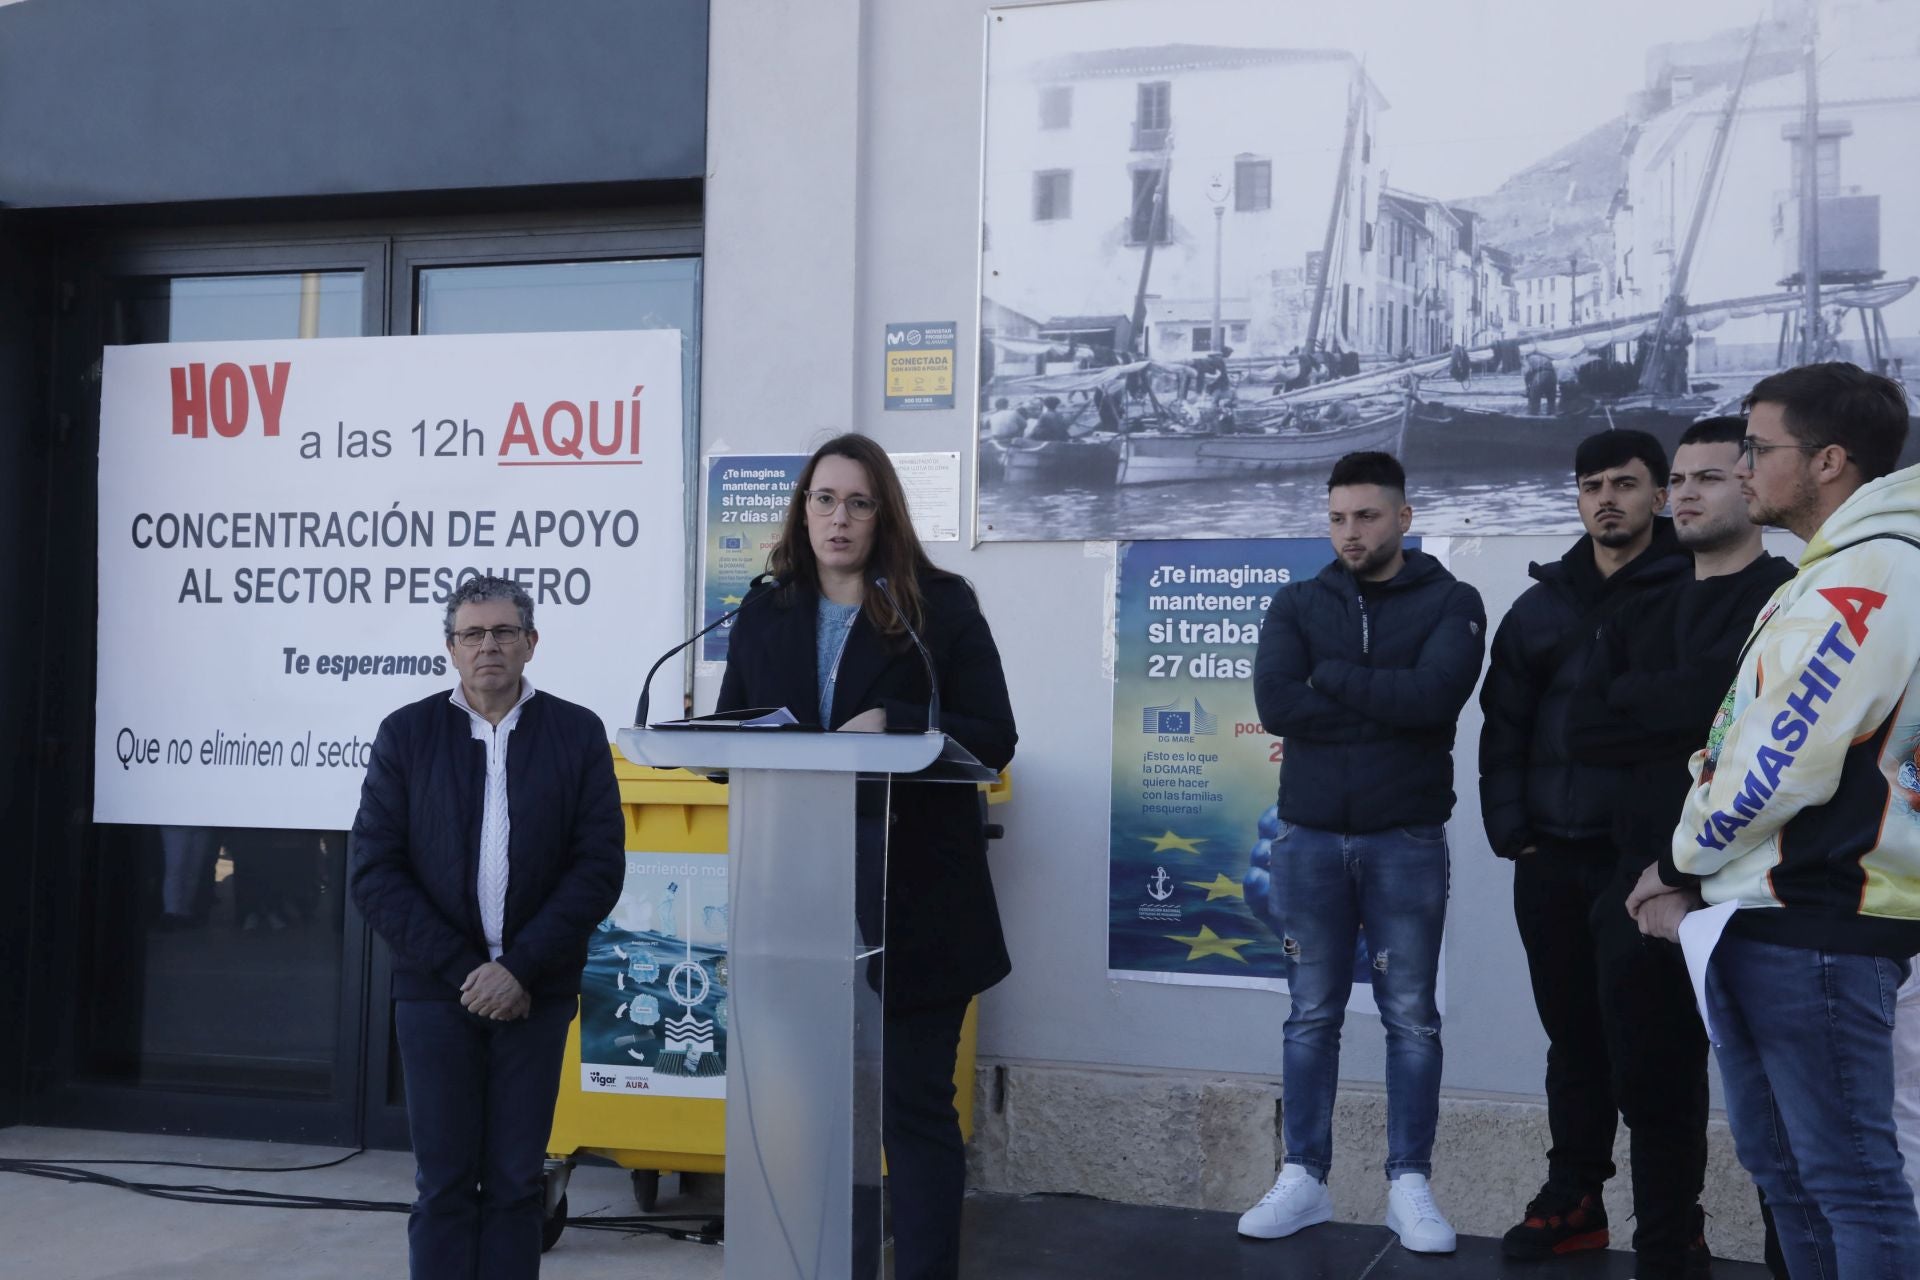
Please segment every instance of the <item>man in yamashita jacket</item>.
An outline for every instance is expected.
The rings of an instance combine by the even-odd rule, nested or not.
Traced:
[[[1766,1198],[1791,1275],[1883,1280],[1920,1276],[1920,1225],[1895,1132],[1896,995],[1920,946],[1920,594],[1920,467],[1893,471],[1910,427],[1906,397],[1898,383],[1836,361],[1791,369],[1755,384],[1737,474],[1755,522],[1789,529],[1807,542],[1796,576],[1777,591],[1755,624],[1705,745],[1691,760],[1692,785],[1666,860],[1648,869],[1628,903],[1642,927],[1667,936],[1678,928],[1660,909],[1696,881],[1706,904],[1737,903],[1707,968],[1706,1007],[1737,1153]]]
[[[521,672],[537,646],[531,598],[513,581],[483,576],[460,585],[445,606],[446,645],[460,678],[451,694],[437,693],[388,715],[378,731],[353,830],[350,888],[360,910],[393,952],[395,1015],[419,1190],[408,1225],[413,1280],[531,1280],[539,1271],[543,1220],[543,1166],[568,1026],[575,1014],[589,936],[616,904],[624,877],[624,823],[604,728],[597,713],[533,689]]]
[[[1402,547],[1411,519],[1401,465],[1387,453],[1356,453],[1339,460],[1329,481],[1329,525],[1337,559],[1312,580],[1291,584],[1275,595],[1263,626],[1254,672],[1257,707],[1266,732],[1285,738],[1278,825],[1271,847],[1273,915],[1282,930],[1292,1008],[1284,1027],[1285,1164],[1271,1191],[1239,1219],[1242,1235],[1277,1238],[1332,1217],[1327,1186],[1340,1031],[1352,982],[1357,931],[1363,927],[1374,957],[1372,984],[1387,1040],[1389,1226],[1413,1252],[1451,1252],[1456,1237],[1428,1190],[1443,1056],[1435,988],[1449,880],[1445,829],[1454,801],[1451,754],[1458,716],[1478,677],[1484,652],[1485,615],[1478,594],[1423,552]]]
[[[1576,761],[1569,738],[1569,712],[1599,626],[1626,598],[1689,576],[1691,561],[1677,545],[1671,521],[1657,515],[1665,503],[1669,461],[1659,441],[1642,431],[1603,431],[1580,442],[1574,460],[1580,518],[1587,533],[1557,562],[1529,568],[1536,582],[1515,601],[1494,636],[1481,702],[1485,718],[1480,745],[1482,816],[1493,852],[1515,860],[1514,906],[1537,1010],[1549,1042],[1545,1079],[1551,1137],[1546,1184],[1502,1242],[1506,1256],[1523,1260],[1606,1246],[1610,1237],[1600,1191],[1615,1171],[1611,1159],[1617,1120],[1599,998],[1591,912],[1613,877],[1617,860],[1611,832],[1625,770]]]

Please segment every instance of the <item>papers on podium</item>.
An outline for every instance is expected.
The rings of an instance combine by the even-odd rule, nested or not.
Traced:
[[[661,723],[646,728],[632,727],[618,731],[617,747],[631,763],[660,768],[680,768],[709,773],[738,769],[815,772],[853,772],[865,777],[909,777],[919,782],[991,783],[999,774],[983,765],[960,744],[938,732],[823,732],[818,726],[778,721],[772,709],[754,709],[720,716]],[[751,729],[745,722],[766,718],[768,723]]]
[[[651,730],[669,730],[795,729],[816,732],[822,731],[819,726],[802,724],[786,706],[775,708],[758,708],[710,714],[706,716],[657,722],[645,727]]]

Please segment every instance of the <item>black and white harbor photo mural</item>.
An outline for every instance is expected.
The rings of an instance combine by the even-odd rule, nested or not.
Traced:
[[[1759,377],[1807,360],[1844,359],[1899,377],[1920,359],[1920,165],[1920,0],[1624,0],[1602,7],[1559,0],[1380,0],[1340,5],[1247,0],[1082,0],[993,10],[989,18],[978,392],[978,535],[983,541],[1285,536],[1324,532],[1324,478],[1333,459],[1355,449],[1388,449],[1406,462],[1423,534],[1577,532],[1569,467],[1576,442],[1594,431],[1633,426],[1672,442],[1697,417],[1734,410]]]

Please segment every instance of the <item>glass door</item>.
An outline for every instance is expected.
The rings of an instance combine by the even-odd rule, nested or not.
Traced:
[[[379,333],[384,325],[385,245],[364,243],[238,249],[188,249],[99,257],[69,282],[55,371],[62,454],[50,494],[49,631],[65,639],[44,661],[41,714],[51,767],[41,771],[42,813],[68,815],[63,831],[40,831],[60,921],[53,944],[38,949],[29,1050],[42,1091],[28,1105],[45,1122],[194,1131],[334,1143],[354,1143],[359,1131],[367,943],[345,900],[345,831],[108,825],[89,822],[95,674],[96,471],[101,355],[106,345],[227,339],[340,337]],[[166,501],[193,510],[192,476],[181,475]]]
[[[49,468],[47,634],[62,637],[40,657],[39,871],[34,884],[52,942],[33,947],[27,1034],[30,1081],[26,1115],[34,1122],[404,1148],[403,1090],[391,1030],[388,952],[346,899],[346,832],[108,825],[91,823],[96,644],[97,484],[101,359],[105,345],[148,342],[671,327],[683,333],[688,479],[697,467],[699,228],[696,210],[688,216],[608,227],[448,233],[245,243],[230,232],[182,233],[167,247],[145,238],[69,247],[54,355],[55,463]],[[194,477],[180,474],[167,501],[191,508]]]
[[[631,237],[567,236],[499,241],[397,241],[391,314],[410,318],[415,334],[562,332],[658,328],[673,328],[683,335],[684,424],[690,469],[697,461],[698,314],[700,261],[696,256],[588,256],[635,248]],[[378,1145],[405,1145],[404,1092],[400,1061],[392,1031],[390,1003],[379,998],[368,1031],[367,1142]],[[371,981],[378,997],[387,991],[389,969],[384,947],[376,945]],[[678,246],[656,241],[648,247],[667,250]],[[684,541],[690,557],[696,542],[690,534]],[[515,255],[547,260],[499,261]]]

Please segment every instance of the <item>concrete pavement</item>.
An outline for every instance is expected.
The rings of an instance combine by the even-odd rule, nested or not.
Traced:
[[[1495,1240],[1463,1236],[1450,1259],[1409,1254],[1380,1226],[1333,1222],[1277,1242],[1238,1239],[1233,1212],[1143,1207],[1081,1197],[976,1195],[966,1204],[966,1280],[1111,1280],[1131,1276],[1309,1276],[1324,1280],[1628,1280],[1634,1271],[1631,1254],[1604,1250],[1545,1263],[1506,1264]],[[381,1280],[406,1274],[405,1217],[402,1213],[182,1204],[108,1187],[67,1184],[0,1171],[0,1274],[44,1280]],[[23,1127],[0,1130],[0,1158],[58,1161],[100,1158],[181,1161],[280,1168],[322,1162],[345,1153],[324,1148],[167,1136]],[[221,1172],[153,1166],[91,1166],[127,1180],[254,1189],[367,1201],[405,1202],[411,1195],[412,1158],[405,1152],[364,1152],[334,1168],[301,1172]],[[546,1280],[643,1276],[650,1280],[722,1280],[722,1248],[653,1236],[583,1229],[571,1224],[541,1267]],[[636,1213],[628,1177],[623,1170],[582,1166],[569,1185],[570,1214],[621,1217]],[[717,1204],[690,1196],[669,1198],[673,1183],[663,1186],[662,1212],[715,1212]],[[1763,1267],[1722,1261],[1713,1268],[1720,1280],[1766,1280]]]
[[[407,1275],[404,1214],[182,1204],[116,1189],[0,1173],[0,1230],[6,1275],[46,1280],[222,1280],[271,1276],[278,1280],[376,1280]],[[160,1160],[279,1167],[323,1162],[345,1154],[341,1149],[96,1131],[18,1127],[0,1130],[0,1158],[44,1160],[95,1158]],[[406,1152],[368,1151],[333,1169],[299,1173],[240,1173],[146,1166],[90,1166],[126,1180],[245,1188],[362,1200],[409,1201],[413,1158]],[[569,1228],[541,1268],[544,1280],[643,1275],[651,1280],[721,1280],[723,1265],[720,1247],[649,1236]],[[623,1170],[581,1167],[569,1185],[570,1214],[624,1216],[637,1213],[627,1175]],[[702,1206],[664,1200],[660,1212],[699,1211]]]

